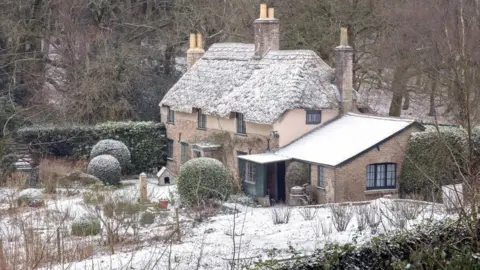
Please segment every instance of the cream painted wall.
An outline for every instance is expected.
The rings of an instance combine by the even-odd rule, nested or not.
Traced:
[[[236,118],[226,118],[208,115],[207,116],[206,129],[224,130],[229,132],[236,133]],[[270,136],[270,132],[272,131],[272,125],[259,124],[246,122],[246,130],[247,134],[253,134],[266,136]],[[177,111],[175,114],[175,119],[192,121],[197,122],[197,113],[186,113]],[[165,123],[167,120],[167,116],[168,110],[166,107],[161,107],[161,121]]]
[[[317,127],[321,125],[325,122],[335,117],[339,114],[339,111],[335,109],[326,110],[322,110],[322,123],[315,125],[306,125],[306,111],[303,109],[293,109],[284,113],[280,119],[273,125],[273,130],[278,131],[279,136],[279,145],[280,147],[284,146],[300,136]]]

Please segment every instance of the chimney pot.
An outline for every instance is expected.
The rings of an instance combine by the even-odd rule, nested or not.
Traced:
[[[346,27],[342,27],[341,30],[340,42],[340,46],[348,46],[348,31]]]
[[[196,36],[196,48],[203,49],[203,45],[202,34],[200,33],[199,32]]]
[[[196,35],[193,33],[190,34],[189,48],[192,49],[196,48]]]
[[[267,17],[267,4],[261,4],[260,7],[260,19],[266,19]]]
[[[268,8],[268,18],[270,19],[274,19],[274,8]]]

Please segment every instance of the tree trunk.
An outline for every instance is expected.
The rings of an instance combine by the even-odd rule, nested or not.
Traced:
[[[402,109],[404,110],[408,110],[409,109],[410,101],[409,91],[406,91],[404,95],[404,101]]]
[[[436,77],[434,77],[431,84],[430,99],[430,107],[428,115],[430,116],[434,116],[436,112],[435,109],[435,95],[437,82]]]
[[[390,105],[389,116],[397,116],[397,117],[401,115],[401,109],[403,96],[405,91],[406,75],[408,68],[407,66],[400,66],[395,69],[394,77],[392,83],[392,91],[393,93],[391,103]]]

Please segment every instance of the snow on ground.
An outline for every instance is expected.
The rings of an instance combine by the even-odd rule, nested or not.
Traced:
[[[110,255],[98,236],[91,239],[97,246],[93,255],[83,260],[50,267],[43,269],[92,269],[101,270],[106,269],[195,269],[197,265],[202,266],[198,269],[226,269],[228,260],[232,258],[235,250],[235,258],[245,259],[246,264],[255,260],[269,258],[269,254],[279,259],[292,256],[289,252],[290,247],[303,254],[308,254],[328,243],[345,243],[349,242],[362,243],[371,238],[372,234],[368,228],[360,233],[357,229],[357,214],[353,217],[346,231],[337,232],[332,223],[332,211],[327,207],[310,208],[315,217],[311,220],[305,220],[302,216],[306,208],[278,206],[274,208],[262,208],[250,207],[227,202],[215,216],[196,222],[182,209],[180,218],[182,235],[180,243],[163,241],[165,234],[172,225],[174,220],[173,208],[169,208],[169,216],[158,217],[156,223],[149,227],[141,228],[137,237],[139,245],[119,247],[114,255]],[[35,211],[50,210],[63,213],[69,211],[71,219],[86,213],[82,204],[82,196],[79,194],[72,197],[60,197],[55,200],[49,200],[46,207]],[[153,179],[148,185],[150,201],[171,197],[173,193],[176,199],[176,186],[157,186]],[[441,208],[429,206],[416,219],[408,222],[407,229],[426,218],[438,220],[447,216]],[[138,199],[138,180],[126,182],[132,184],[118,191],[119,194]],[[290,221],[286,224],[273,224],[272,215],[274,210],[281,212],[291,210]],[[390,199],[379,199],[371,203],[379,211],[388,214],[392,204]],[[379,227],[377,234],[397,228],[385,217]],[[4,232],[10,228],[5,219],[0,228]]]

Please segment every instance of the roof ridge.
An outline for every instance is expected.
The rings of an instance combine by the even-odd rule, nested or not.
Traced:
[[[367,118],[383,120],[397,121],[410,122],[416,122],[416,120],[415,119],[396,117],[388,116],[384,116],[368,114],[361,114],[350,112],[349,112],[345,115],[349,115],[351,116]]]

